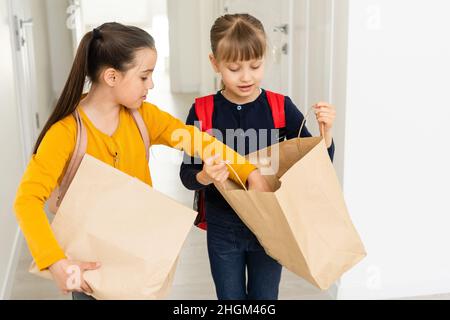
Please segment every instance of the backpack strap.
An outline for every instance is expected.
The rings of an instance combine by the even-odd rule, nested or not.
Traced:
[[[59,188],[59,192],[56,203],[56,205],[58,208],[67,191],[77,171],[86,152],[87,144],[87,133],[79,114],[77,109],[73,114],[77,124],[77,133],[76,144],[70,161],[65,174],[62,180]]]
[[[212,122],[212,118],[214,109],[214,95],[204,96],[206,97],[197,98],[195,102],[195,110],[197,117],[201,123],[201,131],[207,131],[213,128]],[[280,94],[275,93],[270,91],[266,91],[268,102],[271,109],[275,128],[277,129],[286,128],[285,107],[285,96]]]
[[[195,99],[195,110],[198,120],[199,118],[200,124],[200,130],[204,132],[206,132],[212,129],[213,128],[212,124],[212,120],[214,108],[214,95],[211,95],[203,97]]]
[[[144,143],[146,154],[147,163],[149,160],[150,139],[148,131],[144,121],[141,115],[137,109],[128,109],[132,116],[140,132],[140,134]]]
[[[269,105],[271,109],[274,122],[275,129],[279,129],[284,128],[286,127],[285,104],[285,96],[273,92],[267,91],[266,92],[266,93]]]
[[[195,110],[197,117],[200,122],[200,130],[204,132],[208,132],[213,128],[212,121],[213,114],[214,110],[214,96],[212,95],[211,95],[195,99]],[[194,202],[194,208],[198,213],[197,217],[194,223],[197,227],[203,230],[207,230],[206,216],[205,203],[205,190],[195,191]]]

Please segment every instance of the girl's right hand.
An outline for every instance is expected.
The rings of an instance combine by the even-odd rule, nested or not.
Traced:
[[[205,160],[204,163],[203,170],[197,174],[197,181],[206,186],[216,182],[222,183],[226,181],[229,176],[229,172],[226,164],[223,160],[218,164],[216,164],[216,160],[220,157],[216,155]]]
[[[85,271],[90,270],[95,270],[101,267],[100,262],[88,262],[72,261],[65,259],[63,259],[58,261],[52,265],[48,268],[52,276],[58,287],[65,295],[72,291],[88,293],[91,294],[93,291],[89,286],[84,279],[83,275]]]
[[[248,183],[248,188],[249,190],[253,190],[261,192],[269,192],[273,191],[267,181],[263,176],[260,171],[261,170],[255,170],[249,174],[247,181]]]

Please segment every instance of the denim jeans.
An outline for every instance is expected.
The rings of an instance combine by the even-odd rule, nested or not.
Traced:
[[[217,296],[219,300],[274,300],[278,299],[279,286],[282,270],[282,266],[269,256],[266,253],[255,236],[234,213],[215,213],[208,209],[207,218],[208,227],[207,234],[207,241],[211,270],[216,289]]]
[[[72,292],[72,300],[97,300],[91,296],[88,295],[84,293],[78,292]]]

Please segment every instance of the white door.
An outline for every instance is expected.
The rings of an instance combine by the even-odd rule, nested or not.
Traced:
[[[285,94],[290,96],[291,76],[291,58],[292,52],[291,48],[292,20],[291,13],[292,0],[221,0],[221,14],[228,13],[248,13],[259,19],[264,25],[269,42],[267,61],[267,68],[264,81],[262,85],[266,89]]]
[[[46,119],[39,119],[39,115],[37,103],[38,99],[36,89],[37,85],[36,80],[34,44],[33,43],[33,25],[31,5],[31,0],[9,0],[10,10],[10,23],[13,33],[13,43],[14,41],[13,53],[15,64],[14,64],[18,88],[18,100],[21,113],[21,120],[23,124],[25,149],[25,154],[30,154],[32,150],[34,141],[37,139],[41,124]]]

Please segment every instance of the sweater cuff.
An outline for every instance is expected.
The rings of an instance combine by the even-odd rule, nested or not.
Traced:
[[[63,259],[67,259],[63,251],[59,250],[47,256],[35,260],[35,262],[39,270],[42,271],[49,268],[52,265],[58,261]]]
[[[239,178],[240,178],[245,187],[246,184],[250,173],[257,169],[256,166],[253,165],[249,163],[242,165],[231,164],[231,166],[236,172],[238,176],[238,178],[232,170],[230,170],[230,179],[231,179],[236,182],[240,187],[241,185]]]

